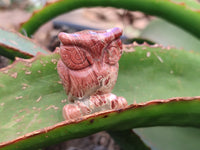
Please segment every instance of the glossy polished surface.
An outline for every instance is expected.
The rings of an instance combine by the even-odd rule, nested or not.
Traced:
[[[117,80],[119,64],[118,63],[122,53],[122,44],[120,38],[122,34],[122,30],[118,28],[113,28],[108,30],[102,31],[91,31],[87,30],[70,34],[65,33],[61,32],[58,36],[61,42],[60,49],[60,54],[61,58],[58,63],[57,67],[59,75],[61,79],[69,101],[74,104],[67,104],[63,109],[63,114],[66,119],[76,118],[80,116],[90,114],[99,111],[122,108],[128,104],[125,99],[121,97],[118,97],[111,93],[112,90]]]

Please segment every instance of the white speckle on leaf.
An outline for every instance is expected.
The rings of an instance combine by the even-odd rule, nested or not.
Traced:
[[[151,53],[149,52],[147,52],[146,55],[148,57],[150,57]]]
[[[16,118],[15,121],[17,122],[21,122],[25,116],[23,114],[22,116],[18,116],[17,120]]]
[[[40,62],[42,65],[44,63],[41,59]]]
[[[36,72],[41,73],[41,71],[39,70]]]
[[[24,112],[28,114],[30,113],[30,110],[27,108],[23,108],[25,109],[22,109],[18,111],[19,113]]]
[[[2,72],[6,74],[8,73],[8,70],[6,70],[4,71]]]
[[[173,74],[175,72],[172,70],[171,69],[170,74]]]
[[[0,104],[0,106],[4,106],[5,103],[4,102]]]
[[[154,53],[160,62],[163,63],[164,62],[162,58],[158,55],[155,53]]]
[[[16,100],[24,98],[22,97],[24,96],[20,96],[16,97]]]
[[[18,118],[20,119],[17,119],[14,121],[19,122],[23,119]]]
[[[31,73],[31,71],[26,71],[25,73],[26,75],[30,75]]]
[[[29,86],[27,84],[23,83],[22,85],[22,89],[24,90]]]
[[[35,101],[38,102],[42,99],[42,96],[41,96]]]
[[[62,81],[59,81],[56,83],[61,84],[62,84]]]
[[[48,110],[52,108],[55,110],[60,109],[54,105],[51,105],[44,110]]]
[[[33,65],[30,63],[26,63],[25,66],[30,67]]]
[[[65,99],[60,101],[62,102],[60,103],[66,103],[68,101]]]
[[[162,64],[164,62],[160,56],[157,56],[157,57]]]
[[[123,46],[123,51],[126,52],[135,52],[135,50],[133,46],[131,45],[125,45],[127,46]]]
[[[18,73],[16,72],[10,75],[12,76],[10,77],[17,78]]]
[[[51,61],[54,65],[55,64],[57,63],[57,59],[51,59]]]

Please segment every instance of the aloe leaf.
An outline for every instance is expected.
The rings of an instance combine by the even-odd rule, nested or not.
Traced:
[[[182,5],[186,5],[184,6],[194,10],[200,10],[200,4],[198,0],[171,0],[171,1]]]
[[[49,143],[54,144],[61,141],[86,136],[93,133],[103,130],[109,130],[117,132],[124,132],[120,130],[125,130],[129,129],[133,127],[136,128],[139,126],[143,126],[168,125],[183,125],[181,126],[191,125],[194,123],[195,126],[199,127],[200,123],[199,118],[200,97],[192,98],[177,98],[166,100],[158,100],[152,101],[148,103],[143,104],[131,105],[123,110],[98,113],[80,118],[76,120],[65,121],[58,123],[53,126],[47,127],[40,130],[37,130],[19,137],[13,140],[6,142],[1,143],[0,148],[3,149],[34,149],[39,148],[43,146],[49,145]],[[179,119],[187,114],[187,118]],[[191,109],[187,109],[189,105]],[[193,120],[197,120],[195,124]],[[162,113],[157,113],[160,111]],[[142,116],[142,120],[140,119]],[[171,120],[176,119],[178,120]]]
[[[150,149],[142,140],[133,130],[122,130],[124,131],[109,132],[109,133],[120,146],[120,148],[124,149],[125,150],[150,150]]]
[[[37,52],[40,52],[45,54],[49,53],[48,51],[40,46],[39,46],[30,39],[16,32],[7,31],[0,28],[0,55],[2,55],[11,59],[15,59],[15,57],[28,58],[29,58],[36,55]]]
[[[154,149],[163,150],[170,150],[174,149],[179,150],[198,149],[199,147],[199,143],[198,138],[199,140],[200,130],[196,129],[186,128],[163,127],[157,128],[159,127],[154,127],[152,128],[145,128],[137,129],[135,130],[138,135],[150,146]],[[155,77],[153,81],[151,82],[155,82],[154,86],[150,83],[151,79],[150,77],[147,81],[145,78],[143,82],[142,80],[143,78],[140,73],[141,80],[140,81],[134,76],[137,82],[138,80],[137,86],[132,90],[136,90],[139,86],[140,88],[132,94],[134,95],[138,95],[139,94],[140,96],[135,98],[136,102],[141,102],[142,99],[145,94],[146,98],[151,97],[151,99],[155,99],[156,97],[155,95],[162,97],[168,93],[168,95],[173,94],[170,96],[178,96],[175,92],[179,93],[180,92],[180,95],[184,95],[185,96],[189,95],[189,93],[185,93],[185,95],[181,92],[176,88],[170,86],[170,83],[175,82],[170,78],[166,77],[162,78],[162,74],[155,76],[156,72],[154,75]],[[185,87],[182,87],[182,81],[182,80],[177,79],[176,83],[180,85],[180,88],[184,88],[188,85],[183,85]],[[166,80],[166,82],[161,81],[161,82],[160,86],[157,85],[158,88],[155,88],[155,84],[159,84],[160,80]],[[148,82],[141,86],[139,84],[139,82],[143,83],[145,80],[146,82]],[[182,60],[183,63],[189,63],[186,59],[186,61]],[[148,71],[143,73],[144,74],[148,75]],[[191,90],[193,89],[192,86],[191,87],[187,87]],[[156,71],[160,70],[159,68],[155,68]],[[173,70],[169,72],[173,75]],[[172,65],[172,64],[169,66],[176,66],[176,64]],[[172,56],[173,59],[176,59],[176,57]],[[200,70],[197,68],[193,70]],[[190,45],[192,43],[188,43],[189,46]],[[147,91],[149,91],[147,95],[146,94]],[[200,93],[197,90],[196,93]],[[149,85],[147,89],[145,88]],[[196,88],[199,90],[198,86]],[[198,80],[197,83],[200,83]],[[163,92],[160,93],[160,90]],[[162,91],[164,90],[164,89],[167,91]],[[163,90],[160,89],[164,88]],[[188,81],[190,80],[189,78]]]
[[[200,13],[196,10],[191,9],[181,3],[176,3],[170,0],[145,0],[141,1],[135,0],[130,1],[130,0],[119,1],[107,0],[59,0],[54,3],[50,3],[48,4],[42,9],[34,13],[30,19],[22,25],[20,31],[25,30],[28,35],[29,36],[30,36],[43,24],[53,18],[59,15],[77,8],[86,7],[105,6],[105,7],[109,6],[113,7],[126,9],[131,10],[136,10],[141,11],[148,14],[157,16],[165,19],[168,21],[173,23],[186,30],[194,35],[198,38],[200,38]],[[198,7],[199,9],[199,4]]]
[[[192,51],[200,52],[200,40],[195,37],[189,33],[178,27],[174,25],[169,23],[166,21],[162,19],[158,19],[151,21],[148,25],[142,32],[140,36],[141,37],[146,39],[150,39],[155,42],[162,45],[167,46],[174,46],[177,48],[181,48],[189,50],[194,50]]]
[[[199,98],[182,99],[167,101],[158,100],[154,103],[135,105],[131,106],[123,111],[118,111],[110,113],[104,113],[100,115],[95,114],[89,117],[84,117],[74,121],[63,122],[61,109],[66,103],[67,97],[60,82],[56,69],[56,63],[59,58],[58,54],[53,54],[48,56],[39,55],[31,60],[18,60],[10,67],[2,69],[0,73],[0,118],[2,118],[0,124],[0,140],[2,149],[32,149],[45,146],[74,138],[81,137],[103,130],[107,130],[111,129],[116,130],[129,129],[139,127],[143,127],[163,125],[194,126],[196,127],[200,125],[199,119],[200,107]],[[177,96],[194,96],[199,95],[200,71],[200,56],[197,54],[181,50],[172,49],[168,50],[161,47],[151,47],[145,46],[124,46],[125,51],[134,51],[123,54],[120,63],[119,77],[117,83],[113,92],[118,95],[123,96],[127,99],[129,104],[132,104],[135,100],[139,103],[154,99],[162,99]]]
[[[142,138],[142,140],[148,145],[156,150],[190,150],[188,149],[194,150],[199,149],[199,138],[200,132],[199,128],[183,127],[150,127],[148,128],[142,128],[133,130]]]

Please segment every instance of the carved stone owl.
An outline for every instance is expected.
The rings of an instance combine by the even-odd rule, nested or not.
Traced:
[[[107,109],[113,109],[111,105],[115,105],[117,109],[120,102],[116,102],[119,98],[121,102],[119,107],[125,106],[127,104],[125,99],[116,96],[110,93],[114,86],[116,82],[118,74],[118,70],[119,66],[118,62],[122,54],[122,44],[120,38],[122,34],[122,30],[119,28],[113,28],[108,30],[102,31],[93,31],[87,30],[70,34],[65,33],[61,32],[58,36],[61,42],[60,49],[60,54],[61,58],[58,63],[57,67],[59,75],[61,79],[65,90],[68,96],[68,100],[75,104],[68,104],[63,111],[68,111],[73,112],[73,115],[80,112],[80,115],[88,114],[97,110],[101,107]],[[67,113],[67,117],[65,113],[64,115],[66,119],[73,118],[72,114]],[[79,110],[68,110],[74,108]],[[110,108],[106,107],[110,106]]]

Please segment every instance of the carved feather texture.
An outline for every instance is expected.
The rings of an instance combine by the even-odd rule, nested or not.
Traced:
[[[122,44],[120,39],[119,39],[122,34],[122,30],[118,28],[114,28],[109,30],[101,31],[87,31],[89,30],[69,34],[61,32],[58,36],[61,42],[60,51],[61,59],[58,63],[58,72],[62,81],[67,94],[73,99],[83,99],[88,97],[94,94],[103,94],[111,92],[111,91],[114,86],[117,79],[118,69],[118,62],[121,56],[122,52]]]
[[[70,34],[61,32],[58,36],[61,42],[60,49],[60,54],[61,58],[58,63],[57,66],[58,73],[62,81],[65,90],[68,96],[68,100],[75,104],[69,104],[64,106],[63,111],[63,115],[65,119],[69,119],[99,111],[103,110],[112,109],[118,109],[123,107],[127,105],[126,100],[111,93],[117,79],[119,66],[118,62],[122,54],[122,44],[120,38],[122,34],[122,30],[118,28],[112,28],[112,29],[101,31],[91,31],[87,30]]]

